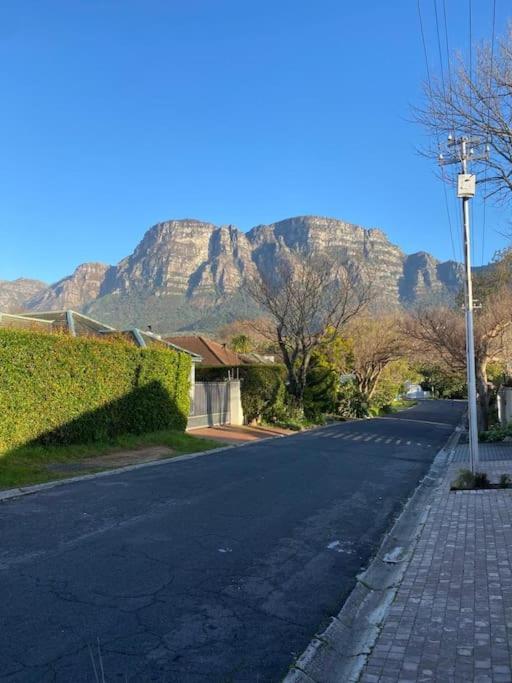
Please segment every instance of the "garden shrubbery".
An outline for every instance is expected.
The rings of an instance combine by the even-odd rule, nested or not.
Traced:
[[[496,424],[486,431],[480,432],[479,437],[479,441],[486,442],[499,442],[503,440],[508,437],[512,437],[512,423],[505,426],[501,426],[500,424]]]
[[[161,348],[141,349],[124,341],[89,338],[73,338],[63,334],[50,334],[19,330],[0,330],[0,452],[27,443],[64,444],[106,440],[125,433],[140,433],[165,429],[185,430],[189,409],[189,387],[190,359],[188,355]]]

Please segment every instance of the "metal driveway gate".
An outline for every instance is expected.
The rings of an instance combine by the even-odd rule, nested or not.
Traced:
[[[194,388],[194,398],[191,405],[190,414],[188,421],[188,428],[199,427],[203,427],[226,424],[230,423],[230,387],[229,383],[225,381],[219,382],[196,382]]]

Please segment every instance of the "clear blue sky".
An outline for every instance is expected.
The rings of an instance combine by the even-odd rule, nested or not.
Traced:
[[[425,71],[415,0],[315,0],[4,0],[0,5],[0,238],[0,280],[24,276],[53,281],[71,272],[81,262],[92,260],[114,263],[130,253],[150,225],[169,218],[195,217],[221,224],[232,223],[243,229],[300,214],[328,215],[383,230],[406,251],[428,250],[441,259],[453,257],[441,185],[434,175],[434,164],[416,154],[422,135],[410,119],[409,105],[417,101]],[[448,0],[451,47],[468,48],[467,0]],[[488,210],[485,258],[504,242],[496,231],[507,229],[507,214]],[[490,35],[491,0],[473,0],[474,36]],[[432,4],[422,0],[430,58],[435,61],[437,49]],[[481,208],[475,203],[476,257],[481,260]],[[506,0],[498,0],[497,29],[505,26]]]

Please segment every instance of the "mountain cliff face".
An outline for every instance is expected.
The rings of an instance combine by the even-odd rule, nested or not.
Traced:
[[[64,309],[78,309],[98,297],[102,286],[110,269],[107,265],[99,263],[86,263],[77,267],[73,274],[42,290],[37,292],[25,301],[25,307],[30,310],[41,311]]]
[[[378,229],[367,229],[336,219],[309,216],[292,218],[268,225],[260,225],[245,233],[232,226],[219,226],[191,219],[166,221],[150,228],[132,254],[115,266],[93,263],[80,265],[72,275],[23,299],[25,309],[36,311],[69,307],[82,310],[92,316],[115,325],[151,325],[162,332],[183,329],[211,329],[234,318],[255,315],[254,307],[243,295],[243,280],[257,271],[269,273],[283,258],[292,259],[311,251],[326,252],[337,259],[359,263],[372,283],[382,305],[411,305],[421,300],[453,298],[460,286],[461,266],[453,262],[442,263],[425,253],[406,255]]]
[[[232,293],[241,286],[241,275],[251,262],[251,247],[247,235],[230,226],[219,228],[212,224],[187,219],[182,221],[171,221],[155,225],[146,234],[131,256],[120,262],[109,286],[110,293],[126,294],[136,291],[151,292],[157,296],[181,294],[193,297],[213,293],[224,295]]]
[[[25,303],[30,298],[38,293],[47,289],[48,285],[42,281],[23,278],[19,278],[13,281],[0,280],[0,312],[15,312],[26,308]]]

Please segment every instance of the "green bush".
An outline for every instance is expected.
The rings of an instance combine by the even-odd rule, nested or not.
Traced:
[[[249,366],[241,370],[241,397],[244,414],[248,421],[259,420],[272,421],[279,420],[285,410],[286,392],[284,381],[284,369],[280,366]]]
[[[482,489],[488,489],[491,485],[487,475],[485,472],[475,472],[474,474],[468,469],[461,469],[456,479],[452,484],[453,489],[461,490]]]
[[[317,424],[321,422],[324,414],[332,414],[336,412],[338,405],[338,396],[339,374],[330,367],[317,364],[312,366],[308,373],[304,399],[304,413],[306,418]]]
[[[187,355],[162,348],[141,349],[123,341],[111,341],[89,338],[73,338],[63,334],[50,334],[18,330],[0,330],[0,451],[33,442],[49,444],[69,444],[108,439],[124,433],[140,433],[165,429],[185,430],[189,408],[189,385],[190,359]]]
[[[474,474],[468,469],[460,469],[457,477],[452,484],[452,488],[456,489],[465,490],[474,488]]]
[[[476,472],[474,476],[474,485],[476,489],[486,489],[490,487],[490,482],[488,476],[485,472]]]
[[[512,479],[509,474],[505,473],[500,474],[499,483],[499,487],[502,488],[508,488],[510,487],[512,483]]]
[[[497,424],[493,426],[487,431],[480,432],[479,436],[479,440],[485,442],[496,442],[503,441],[507,437],[512,436],[512,423],[507,424],[509,425],[503,426]]]
[[[371,413],[371,407],[364,395],[360,393],[353,382],[346,382],[341,386],[339,396],[339,404],[338,411],[341,417],[347,419],[368,417]]]

